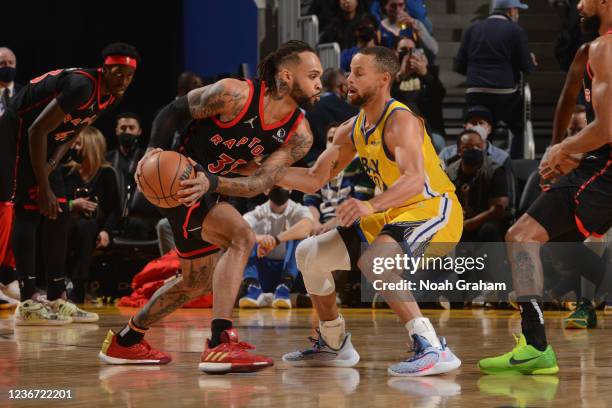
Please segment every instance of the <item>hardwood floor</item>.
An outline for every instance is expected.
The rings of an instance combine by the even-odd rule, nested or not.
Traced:
[[[210,310],[181,310],[151,329],[146,338],[155,346],[171,353],[175,361],[166,366],[107,366],[98,361],[97,354],[108,328],[118,329],[135,309],[102,308],[98,310],[102,319],[96,324],[74,324],[63,327],[13,327],[10,313],[0,311],[0,407],[198,407],[297,407],[340,408],[357,406],[378,407],[426,407],[577,406],[602,407],[612,406],[612,348],[609,328],[612,324],[610,317],[600,314],[599,328],[587,331],[564,331],[561,327],[562,313],[546,313],[549,340],[557,353],[561,372],[556,376],[537,377],[519,376],[484,376],[475,368],[478,359],[508,351],[513,347],[512,332],[520,332],[519,315],[510,311],[457,310],[449,311],[426,311],[440,334],[447,337],[449,345],[463,361],[462,367],[452,374],[421,378],[392,378],[387,375],[387,366],[408,356],[406,332],[389,310],[350,309],[343,311],[356,348],[361,355],[361,362],[353,369],[289,368],[280,360],[283,353],[310,346],[306,336],[311,335],[312,312],[307,309],[284,311],[265,309],[252,311],[237,310],[235,323],[242,339],[256,345],[258,351],[275,359],[275,366],[255,374],[211,376],[198,372],[197,365],[205,337],[209,334]],[[72,399],[10,399],[10,390],[33,390],[37,389],[70,390]]]

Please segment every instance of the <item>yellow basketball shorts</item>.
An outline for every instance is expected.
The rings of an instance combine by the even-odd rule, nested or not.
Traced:
[[[463,229],[463,211],[460,203],[454,193],[447,193],[408,206],[393,208],[363,217],[350,227],[345,228],[339,227],[338,230],[346,245],[352,260],[355,259],[356,251],[360,253],[364,244],[370,244],[380,235],[388,235],[401,245],[405,252],[410,256],[443,256],[449,253],[460,240]]]

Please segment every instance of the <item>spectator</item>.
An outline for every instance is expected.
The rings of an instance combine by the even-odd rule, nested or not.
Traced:
[[[423,0],[408,0],[406,6],[406,10],[410,16],[412,16],[423,23],[429,32],[429,33],[433,33],[433,24],[427,16],[427,10]],[[368,11],[380,22],[383,18],[383,14],[379,0],[373,0]]]
[[[566,133],[568,137],[574,136],[587,126],[588,123],[586,110],[583,105],[576,105],[574,112],[571,117],[570,121],[569,126]]]
[[[4,114],[5,108],[12,97],[20,90],[21,86],[14,82],[16,75],[16,57],[12,50],[6,47],[0,47],[0,117]]]
[[[326,144],[326,131],[330,124],[337,122],[341,123],[358,114],[359,109],[346,102],[348,91],[348,86],[346,78],[344,74],[341,70],[329,68],[325,70],[321,78],[323,90],[319,101],[306,115],[313,133],[314,139],[312,148],[307,157],[306,162],[314,160],[319,154],[325,150]]]
[[[507,152],[491,143],[488,139],[493,131],[493,118],[490,110],[483,106],[476,105],[468,108],[465,116],[464,129],[470,129],[477,128],[485,142],[485,150],[486,156],[490,158],[493,163],[505,167],[507,172],[511,167],[511,159]],[[448,165],[459,158],[458,153],[457,145],[452,145],[444,148],[439,154],[440,159],[447,165]]]
[[[460,159],[451,164],[446,171],[456,188],[457,194],[464,211],[464,229],[461,241],[466,242],[503,242],[507,226],[504,219],[505,213],[509,203],[509,193],[506,175],[503,167],[493,162],[484,152],[486,144],[478,132],[472,129],[463,131],[458,138],[458,148]]]
[[[336,227],[336,216],[335,212],[338,205],[348,198],[353,197],[363,201],[368,200],[374,196],[374,184],[364,171],[360,162],[359,158],[355,158],[351,163],[332,180],[323,186],[317,193],[305,195],[303,200],[304,204],[311,211],[314,221],[313,234],[318,235],[328,231]],[[327,135],[327,145],[331,145],[336,130],[339,124],[335,123],[330,126]]]
[[[14,138],[2,137],[1,145],[2,155],[2,172],[0,178],[0,308],[16,306],[20,297],[15,268],[15,263],[10,242],[10,237],[12,228],[13,208],[11,201],[13,186],[13,173],[15,165],[16,147]],[[2,117],[9,102],[22,86],[14,82],[16,71],[16,55],[8,48],[0,46],[0,118]],[[0,127],[0,135],[5,136],[4,129]]]
[[[124,191],[129,188],[133,190],[134,184],[134,175],[138,161],[141,159],[144,153],[143,149],[139,147],[139,140],[142,133],[141,120],[137,114],[129,112],[125,112],[116,117],[115,128],[115,132],[118,142],[118,148],[107,153],[106,159],[118,172],[121,177],[122,186],[120,186]]]
[[[276,308],[292,308],[289,296],[293,283],[297,277],[298,271],[295,259],[295,250],[299,241],[309,236],[312,229],[313,222],[311,213],[306,207],[289,199],[290,191],[277,187],[268,192],[269,201],[244,214],[244,218],[256,233],[256,245],[253,250],[244,273],[244,285],[247,294],[239,300],[239,307],[255,308],[263,306],[264,298],[263,292],[274,290],[274,298],[272,306]]]
[[[438,77],[438,67],[428,65],[428,61],[421,49],[415,48],[415,42],[409,37],[398,37],[395,47],[396,52],[400,61],[400,70],[392,86],[391,93],[394,98],[408,106],[411,110],[425,119],[437,152],[444,148],[445,142],[443,137],[445,133],[442,112],[442,101],[446,93],[445,89]]]
[[[106,149],[106,143],[103,135],[99,130],[93,127],[86,127],[80,132],[70,153],[70,160],[63,168],[66,195],[69,201],[70,221],[68,244],[69,257],[68,262],[72,270],[70,275],[74,286],[71,297],[75,303],[84,303],[86,283],[88,279],[92,254],[95,248],[107,248],[112,242],[112,238],[120,213],[119,191],[115,171],[105,159]]]
[[[403,36],[411,38],[416,42],[420,42],[428,55],[429,60],[433,61],[438,52],[439,48],[438,43],[429,32],[422,22],[411,17],[406,11],[405,0],[381,0],[381,4],[386,16],[381,22],[380,28],[381,34],[381,44],[389,48],[393,48],[397,37]]]
[[[202,78],[198,75],[192,72],[187,71],[180,74],[177,81],[177,98],[181,97],[185,95],[190,91],[197,88],[204,86]]]
[[[335,15],[337,10],[337,6],[333,0],[312,0],[308,9],[306,15],[311,15],[313,14],[317,16],[319,21],[319,27],[324,28],[330,24],[333,19]]]
[[[350,48],[356,45],[355,34],[355,30],[360,23],[365,13],[366,7],[362,0],[336,0],[336,10],[332,19],[328,26],[325,27],[319,39],[319,43],[337,42],[342,50]],[[335,0],[326,0],[331,2]]]
[[[511,149],[511,158],[520,158],[522,154],[523,129],[522,116],[522,102],[519,88],[521,73],[530,73],[536,68],[535,56],[529,53],[527,35],[526,31],[518,25],[519,9],[528,9],[527,5],[523,4],[518,0],[495,0],[493,14],[469,27],[464,34],[461,45],[455,60],[454,71],[467,76],[467,89],[466,100],[468,106],[482,105],[488,108],[492,113],[494,125],[501,120],[507,123],[513,134]]]
[[[350,72],[350,64],[353,57],[360,49],[376,45],[377,34],[375,28],[368,24],[362,24],[357,27],[355,35],[358,44],[354,47],[343,50],[341,54],[341,69],[346,72]]]

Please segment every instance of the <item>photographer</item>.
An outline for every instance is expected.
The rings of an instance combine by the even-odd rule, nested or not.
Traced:
[[[442,115],[442,101],[446,93],[445,89],[438,77],[438,67],[429,65],[428,60],[422,49],[418,48],[413,40],[407,37],[398,37],[394,47],[400,61],[400,70],[392,86],[391,94],[397,100],[405,104],[415,113],[422,116],[425,120],[431,133],[437,152],[445,146],[443,138],[444,132],[444,125]]]
[[[83,303],[85,294],[85,286],[88,278],[92,254],[95,249],[108,247],[112,241],[112,232],[116,225],[120,212],[120,205],[118,188],[114,169],[105,161],[106,145],[104,137],[98,129],[91,127],[86,127],[81,131],[69,153],[71,159],[64,167],[64,177],[70,212],[70,225],[68,247],[68,264],[71,269],[71,276],[74,287],[71,297],[77,303]]]

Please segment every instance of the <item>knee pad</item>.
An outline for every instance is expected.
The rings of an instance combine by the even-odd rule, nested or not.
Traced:
[[[332,230],[318,236],[310,237],[300,242],[296,250],[296,261],[298,268],[302,273],[305,286],[309,293],[323,296],[332,293],[335,289],[334,281],[331,273],[336,270],[350,270],[350,262],[349,255],[342,239],[336,230]]]

